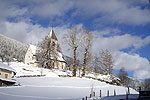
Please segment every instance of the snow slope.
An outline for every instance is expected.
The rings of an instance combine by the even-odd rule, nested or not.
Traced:
[[[95,80],[86,78],[68,77],[58,77],[59,74],[71,74],[68,72],[59,71],[57,70],[53,71],[46,69],[42,69],[43,70],[43,74],[47,75],[43,77],[19,77],[15,79],[21,84],[21,86],[1,87],[0,88],[0,100],[80,100],[85,97],[90,95],[92,89],[92,87],[94,92],[95,90],[97,98],[99,96],[99,92],[101,89],[102,93],[102,97],[108,96],[107,95],[107,91],[109,90],[110,95],[113,95],[114,90],[115,90],[117,95],[123,95],[126,93],[127,89],[127,88],[119,86],[110,85],[104,82],[102,82]],[[41,74],[41,68],[37,68],[26,65],[22,63],[11,63],[11,65],[17,72],[17,76],[28,75],[39,75]],[[130,93],[134,94],[138,94],[135,90],[131,89],[130,88]]]
[[[0,89],[0,100],[40,100],[55,100],[59,99],[66,100],[66,99],[70,100],[75,99],[77,100],[90,95],[91,89],[93,84],[93,88],[96,93],[96,96],[99,96],[99,90],[102,90],[102,97],[107,96],[107,90],[111,91],[110,92],[110,95],[113,95],[114,88],[115,90],[117,95],[121,95],[125,94],[127,90],[125,87],[117,86],[110,85],[103,82],[98,81],[90,79],[84,78],[69,78],[51,77],[28,77],[24,78],[17,78],[17,81],[21,83],[22,86],[2,87]],[[134,90],[132,88],[130,92],[133,94],[137,94],[138,93]]]
[[[23,63],[21,63],[12,62],[10,63],[10,67],[11,67],[16,70],[17,74],[16,73],[16,77],[27,76],[42,75],[40,74],[50,77],[59,77],[61,75],[65,75],[72,76],[72,72],[71,71],[63,70],[55,70],[57,69],[53,70],[55,69],[52,70],[41,68],[34,67],[27,65]],[[96,75],[92,73],[88,73],[87,72],[86,77],[97,79],[98,79],[109,82],[112,82],[112,77],[109,75],[101,75],[103,74]],[[117,80],[117,77],[114,76],[113,78],[116,80]],[[79,72],[77,70],[77,76],[79,76]]]
[[[51,70],[42,68],[34,67],[27,65],[23,63],[21,63],[11,62],[10,64],[10,68],[11,67],[16,70],[17,74],[16,72],[16,77],[27,76],[42,75],[40,74],[50,77],[59,77],[59,75],[68,75],[66,74],[70,75],[72,73],[70,71],[62,72],[64,71],[56,70]]]

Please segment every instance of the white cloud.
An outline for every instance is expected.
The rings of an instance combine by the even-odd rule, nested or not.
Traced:
[[[50,29],[41,27],[40,25],[34,25],[30,23],[22,22],[16,22],[18,23],[12,22],[4,22],[2,26],[1,24],[2,27],[0,29],[0,33],[15,39],[21,41],[21,42],[30,43],[34,43],[34,44],[36,43],[47,34],[48,34]]]
[[[112,51],[116,51],[124,49],[131,47],[133,47],[133,49],[138,49],[145,45],[148,45],[146,44],[150,43],[150,36],[145,37],[147,38],[142,39],[141,37],[135,36],[129,35],[131,34],[117,35],[109,37],[98,36],[98,34],[97,34],[94,39],[94,44],[93,49],[95,53],[97,50],[104,49],[108,49]],[[96,33],[98,33],[97,31]]]
[[[112,15],[112,19],[110,19],[121,24],[123,23],[124,24],[139,25],[147,24],[150,23],[150,18],[149,20],[150,14],[148,9],[143,9],[145,10],[140,9],[140,7],[134,7],[126,9],[125,9],[118,12]]]
[[[96,31],[96,30],[91,33],[93,33],[97,35],[98,36],[104,36],[102,35],[111,36],[116,35],[121,33],[121,30],[120,30],[116,28],[106,28],[100,31]]]
[[[65,0],[50,0],[52,1],[46,0],[48,1],[40,1],[36,2],[38,1],[33,1],[33,5],[32,3],[33,6],[31,7],[32,9],[32,14],[35,15],[41,16],[44,17],[48,17],[59,16],[63,16],[68,10],[72,9],[73,3],[71,1]]]
[[[18,17],[22,16],[27,13],[28,9],[26,8],[20,8],[17,4],[17,2],[15,6],[15,2],[11,1],[4,0],[6,1],[4,1],[0,0],[0,21],[6,20],[7,18]]]
[[[145,58],[141,57],[137,54],[131,54],[133,55],[129,54],[122,52],[117,51],[119,52],[115,52],[114,51],[113,56],[115,60],[115,67],[113,68],[117,69],[121,69],[119,68],[123,67],[128,71],[133,71],[134,78],[135,77],[140,79],[149,78],[150,78],[150,73],[149,75],[150,69],[150,62]]]
[[[55,19],[56,15],[60,17],[59,20],[64,19],[62,18],[67,16],[66,15],[70,14],[68,19],[72,19],[78,17],[85,19],[91,18],[97,16],[93,21],[96,22],[93,24],[106,23],[111,24],[116,23],[120,24],[137,25],[145,25],[150,23],[150,15],[148,7],[148,1],[146,0],[99,0],[95,0],[94,2],[91,0],[86,0],[86,2],[82,0],[75,1],[69,0],[38,0],[22,1],[18,0],[14,1],[4,0],[6,1],[1,1],[0,6],[0,11],[1,15],[0,16],[0,20],[4,19],[2,18],[13,17],[25,17],[29,18],[34,16],[35,17],[40,17],[44,18]],[[24,6],[21,5],[26,5]]]
[[[146,7],[146,2],[148,6],[150,4],[145,0],[131,0],[133,1],[125,0],[103,0],[105,1],[99,0],[95,0],[94,2],[91,0],[87,0],[86,3],[83,1],[81,1],[77,2],[77,6],[76,4],[77,9],[74,15],[81,15],[85,17],[94,16],[101,16],[96,18],[95,21],[97,24],[102,22],[105,23],[107,22],[109,24],[117,23],[120,24],[137,25],[142,25],[149,24],[150,22],[150,18],[149,20],[150,15],[149,10],[148,8],[142,8],[141,6],[145,5]],[[88,5],[90,6],[87,6]]]
[[[146,66],[148,67],[138,70],[134,71],[134,74],[133,74],[135,78],[140,79],[146,79],[150,78],[149,72],[150,72],[149,68],[150,66]]]

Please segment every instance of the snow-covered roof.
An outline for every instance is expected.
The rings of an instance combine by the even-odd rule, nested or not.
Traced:
[[[15,83],[17,81],[13,80],[12,80],[4,78],[0,78],[0,80],[10,82]]]
[[[58,61],[62,61],[65,62],[64,58],[63,57],[62,53],[58,52],[58,55],[56,56]],[[52,56],[51,59],[54,59],[54,56]]]
[[[16,72],[13,68],[12,68],[7,65],[0,62],[0,69],[4,69],[9,71],[17,73]]]
[[[31,51],[34,56],[36,53],[36,46],[30,44]]]
[[[58,52],[58,58],[56,58],[60,61],[65,61],[63,57],[62,53]]]

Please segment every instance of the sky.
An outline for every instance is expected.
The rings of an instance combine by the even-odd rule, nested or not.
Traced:
[[[0,34],[7,36],[27,44],[36,44],[40,41],[47,35],[48,35],[51,29],[53,29],[59,41],[60,46],[64,55],[70,55],[70,52],[68,52],[68,46],[64,45],[62,37],[67,33],[67,30],[72,26],[76,26],[80,28],[87,27],[91,32],[94,35],[93,48],[92,47],[93,54],[97,54],[102,49],[108,49],[113,56],[115,62],[114,65],[114,69],[118,70],[123,66],[129,73],[129,75],[135,78],[140,79],[150,78],[150,52],[149,54],[150,48],[150,5],[149,0],[0,0]]]

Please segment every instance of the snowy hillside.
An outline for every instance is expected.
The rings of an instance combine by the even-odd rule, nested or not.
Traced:
[[[28,47],[28,45],[20,42],[14,39],[4,36],[0,34],[0,54],[1,58],[0,59],[3,59],[4,61],[8,61],[8,58],[10,62],[11,60],[12,62],[13,58],[15,58],[19,60],[23,60],[24,58],[24,56]]]
[[[27,65],[23,63],[21,63],[12,62],[10,63],[10,67],[11,67],[16,70],[17,74],[16,72],[16,77],[31,76],[36,76],[40,75],[50,77],[59,77],[59,75],[71,75],[71,73],[72,72],[68,71],[63,72],[65,71],[55,70],[51,70],[42,68],[34,67]]]
[[[93,89],[96,93],[96,96],[100,96],[99,95],[100,88],[102,91],[102,97],[107,96],[107,92],[108,90],[110,91],[110,95],[113,95],[114,88],[115,90],[117,95],[125,94],[127,90],[125,87],[115,86],[107,84],[103,82],[100,82],[95,80],[84,78],[67,78],[51,77],[33,77],[31,78],[28,77],[24,78],[17,78],[17,81],[21,83],[22,85],[23,86],[15,87],[4,87],[0,89],[0,100],[57,100],[55,99],[60,100],[58,99],[64,100],[68,99],[69,100],[76,99],[80,99],[86,96],[88,96],[88,98],[91,91],[92,86],[93,84]],[[131,89],[131,93],[133,94],[137,94],[137,92],[135,90]]]
[[[101,89],[102,93],[102,97],[107,96],[107,91],[109,90],[110,95],[113,95],[115,90],[117,95],[122,95],[126,93],[127,89],[127,88],[124,87],[111,85],[104,82],[102,82],[95,80],[86,78],[70,77],[59,77],[59,75],[69,75],[72,73],[68,71],[64,72],[64,71],[53,70],[43,69],[29,66],[22,63],[16,63],[14,62],[9,65],[17,71],[17,77],[16,79],[21,86],[1,87],[0,88],[0,100],[68,100],[80,100],[85,97],[90,95],[92,89],[96,93],[96,97],[100,96],[99,95],[99,92]],[[27,75],[25,76],[32,75],[30,76],[37,75],[41,75],[41,71],[42,71],[42,75],[46,75],[45,76],[39,77],[18,77]],[[137,94],[136,90],[130,89],[130,92],[133,94]]]
[[[15,69],[17,73],[16,76],[17,77],[32,76],[38,76],[36,75],[40,76],[39,75],[52,77],[67,76],[72,76],[72,72],[67,70],[55,70],[57,69],[53,70],[55,69],[52,70],[41,68],[34,67],[27,65],[23,63],[19,63],[14,62],[10,63],[10,66],[14,69]],[[118,78],[114,76],[115,77],[110,77],[110,75],[105,75],[101,74],[97,75],[90,73],[89,73],[85,75],[87,76],[85,77],[89,78],[98,79],[102,81],[108,82],[112,82],[112,80],[119,80]],[[78,72],[77,71],[77,76],[79,76],[78,74],[80,73]]]

